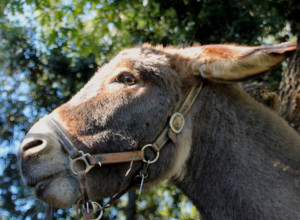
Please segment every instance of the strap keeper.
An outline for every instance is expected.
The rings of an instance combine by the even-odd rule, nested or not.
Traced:
[[[170,139],[171,139],[174,144],[177,144],[177,134],[172,131],[174,130],[170,129],[168,131],[168,135]]]
[[[155,152],[159,152],[160,150],[159,144],[158,146],[157,143],[154,143],[152,144],[152,148]]]

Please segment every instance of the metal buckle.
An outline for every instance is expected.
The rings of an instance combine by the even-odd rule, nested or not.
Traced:
[[[142,150],[141,148],[143,158],[143,162],[146,163],[150,164],[154,163],[158,160],[159,156],[159,151],[157,151],[153,148],[153,144],[148,144],[144,146],[143,146]],[[144,153],[147,148],[148,148],[151,147],[156,153],[156,157],[152,160],[147,160],[145,159],[145,155]]]
[[[185,122],[184,115],[180,113],[176,112],[171,116],[171,118],[169,122],[170,127],[174,133],[179,134],[182,130],[184,126]],[[182,119],[182,123],[180,127],[180,128],[177,129],[174,125],[174,120],[175,122],[176,117],[181,117]]]
[[[74,170],[74,164],[79,161],[83,161],[85,165],[85,173],[88,173],[94,166],[95,165],[90,165],[88,161],[87,162],[87,157],[91,156],[90,155],[89,153],[85,153],[82,151],[77,151],[82,155],[73,159],[70,157],[69,156],[70,160],[70,167],[73,174],[77,176],[78,173],[79,172]]]

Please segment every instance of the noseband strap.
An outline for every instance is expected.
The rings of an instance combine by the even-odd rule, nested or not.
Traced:
[[[104,208],[110,207],[115,200],[119,198],[128,191],[133,188],[131,185],[126,189],[110,200],[107,204],[102,207],[97,202],[92,202],[89,198],[86,177],[85,175],[96,165],[103,166],[101,165],[111,164],[140,161],[144,162],[143,174],[145,170],[144,168],[157,161],[161,150],[170,139],[176,144],[177,142],[177,136],[182,130],[184,126],[185,118],[198,96],[203,86],[203,81],[201,80],[197,85],[192,87],[180,108],[170,118],[169,124],[155,140],[152,144],[148,144],[142,147],[142,149],[137,151],[123,152],[110,153],[91,155],[82,151],[78,151],[58,122],[54,120],[50,115],[45,115],[43,119],[53,135],[68,153],[70,158],[70,168],[74,175],[78,176],[78,180],[80,184],[80,188],[83,195],[84,214],[93,204],[96,204],[100,207],[101,217]],[[146,149],[150,149],[156,153],[155,157],[150,160],[146,158],[145,153]],[[75,170],[75,164],[78,162],[85,164],[85,169],[79,171]],[[88,212],[89,213],[84,215],[84,219],[91,219],[91,213]],[[144,180],[145,176],[146,175],[142,174],[142,184]],[[93,215],[94,212],[93,207],[91,207]],[[100,214],[97,219],[101,219]]]
[[[62,130],[60,125],[53,119],[48,115],[47,115],[41,120],[45,120],[47,125],[51,132],[54,136],[60,143],[63,147],[68,153],[70,157],[71,158],[73,159],[79,156],[80,156],[80,154],[78,150],[76,149],[71,141],[66,135],[64,131]]]

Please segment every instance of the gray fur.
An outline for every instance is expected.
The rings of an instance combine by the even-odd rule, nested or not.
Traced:
[[[193,139],[193,144],[190,157],[187,161],[187,172],[182,182],[172,181],[190,198],[200,211],[203,219],[300,219],[300,193],[299,182],[300,140],[298,134],[282,119],[275,113],[255,101],[242,91],[233,85],[219,85],[207,84],[194,107],[201,110],[194,115],[195,121]],[[286,170],[281,166],[275,166],[276,162],[285,163]],[[289,168],[294,168],[291,173]]]

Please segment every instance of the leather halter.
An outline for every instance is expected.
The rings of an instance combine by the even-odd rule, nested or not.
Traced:
[[[84,207],[83,208],[84,219],[92,219],[94,212],[94,205],[100,212],[96,219],[100,219],[103,213],[103,209],[109,207],[124,194],[134,187],[130,186],[126,189],[112,197],[111,200],[102,207],[98,203],[94,202],[89,199],[89,190],[87,186],[86,174],[96,165],[103,166],[101,165],[120,163],[128,162],[143,161],[144,163],[144,167],[142,171],[147,169],[149,165],[154,163],[158,160],[160,151],[170,139],[176,144],[177,142],[177,134],[181,133],[184,126],[185,117],[191,108],[199,94],[203,86],[203,81],[201,80],[197,85],[192,87],[183,103],[177,112],[172,115],[169,121],[169,124],[155,140],[152,144],[148,144],[142,147],[142,150],[137,151],[110,153],[91,155],[82,151],[78,151],[72,142],[61,128],[60,124],[48,115],[44,116],[43,119],[51,132],[60,143],[64,149],[68,152],[70,160],[70,168],[74,175],[78,177]],[[149,148],[153,150],[156,154],[154,159],[150,160],[145,157],[145,150]],[[85,163],[85,170],[76,171],[74,165],[77,163]]]

